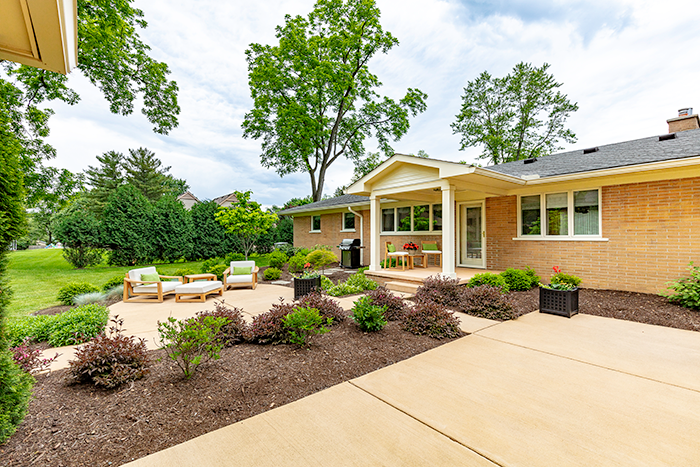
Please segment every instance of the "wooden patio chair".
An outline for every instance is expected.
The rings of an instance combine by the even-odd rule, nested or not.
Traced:
[[[400,258],[402,266],[402,271],[405,271],[406,263],[408,260],[408,253],[401,251],[396,251],[396,247],[390,242],[385,242],[385,257],[384,268],[388,270],[391,266],[391,260],[395,258],[397,262],[396,267],[398,270],[398,264]]]
[[[123,302],[163,302],[164,296],[175,293],[175,288],[183,284],[183,278],[180,276],[170,276],[158,275],[155,267],[147,267],[128,271],[125,275],[124,283],[123,298]],[[142,275],[158,276],[158,280],[143,280]],[[161,279],[177,279],[177,281],[161,281]]]
[[[432,256],[437,267],[442,267],[442,253],[439,249],[436,241],[422,241],[421,244],[422,249],[421,253],[425,255],[425,265],[427,266],[429,262],[429,258]],[[439,264],[437,263],[439,259]]]
[[[236,287],[250,287],[255,290],[257,286],[257,275],[259,270],[254,261],[232,261],[229,267],[223,272],[223,284],[224,290]]]

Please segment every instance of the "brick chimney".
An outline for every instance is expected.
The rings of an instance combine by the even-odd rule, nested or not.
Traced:
[[[669,126],[669,133],[673,133],[681,131],[691,130],[700,128],[700,116],[693,114],[693,108],[683,108],[678,111],[679,117],[668,119],[667,122]]]

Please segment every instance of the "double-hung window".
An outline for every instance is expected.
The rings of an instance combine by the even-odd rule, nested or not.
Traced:
[[[345,212],[347,213],[343,213],[343,220],[342,231],[355,231],[355,214],[351,212]]]
[[[601,237],[601,230],[600,189],[593,189],[589,190],[576,190],[520,196],[518,214],[518,238],[525,239],[595,239]]]
[[[311,232],[321,232],[321,216],[319,215],[315,215],[311,216]]]

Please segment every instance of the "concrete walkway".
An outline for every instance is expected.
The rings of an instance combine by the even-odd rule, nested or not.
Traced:
[[[377,466],[641,466],[700,466],[700,387],[700,333],[664,328],[579,314],[571,319],[533,313],[511,322],[485,326],[471,335],[399,363],[127,464],[134,467],[229,466]]]

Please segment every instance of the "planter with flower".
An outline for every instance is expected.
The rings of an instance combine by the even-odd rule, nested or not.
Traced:
[[[412,242],[408,242],[403,245],[403,248],[404,250],[410,252],[408,253],[412,253],[418,250],[419,249],[418,245]]]
[[[554,266],[553,269],[555,273],[552,277],[549,284],[539,284],[540,296],[540,312],[570,317],[578,313],[579,305],[579,290],[578,286],[582,280],[576,276],[564,274],[558,266]]]
[[[306,263],[304,266],[304,272],[299,276],[293,276],[294,288],[294,296],[295,300],[314,291],[317,291],[321,289],[321,280],[319,272],[313,269],[311,263]]]

